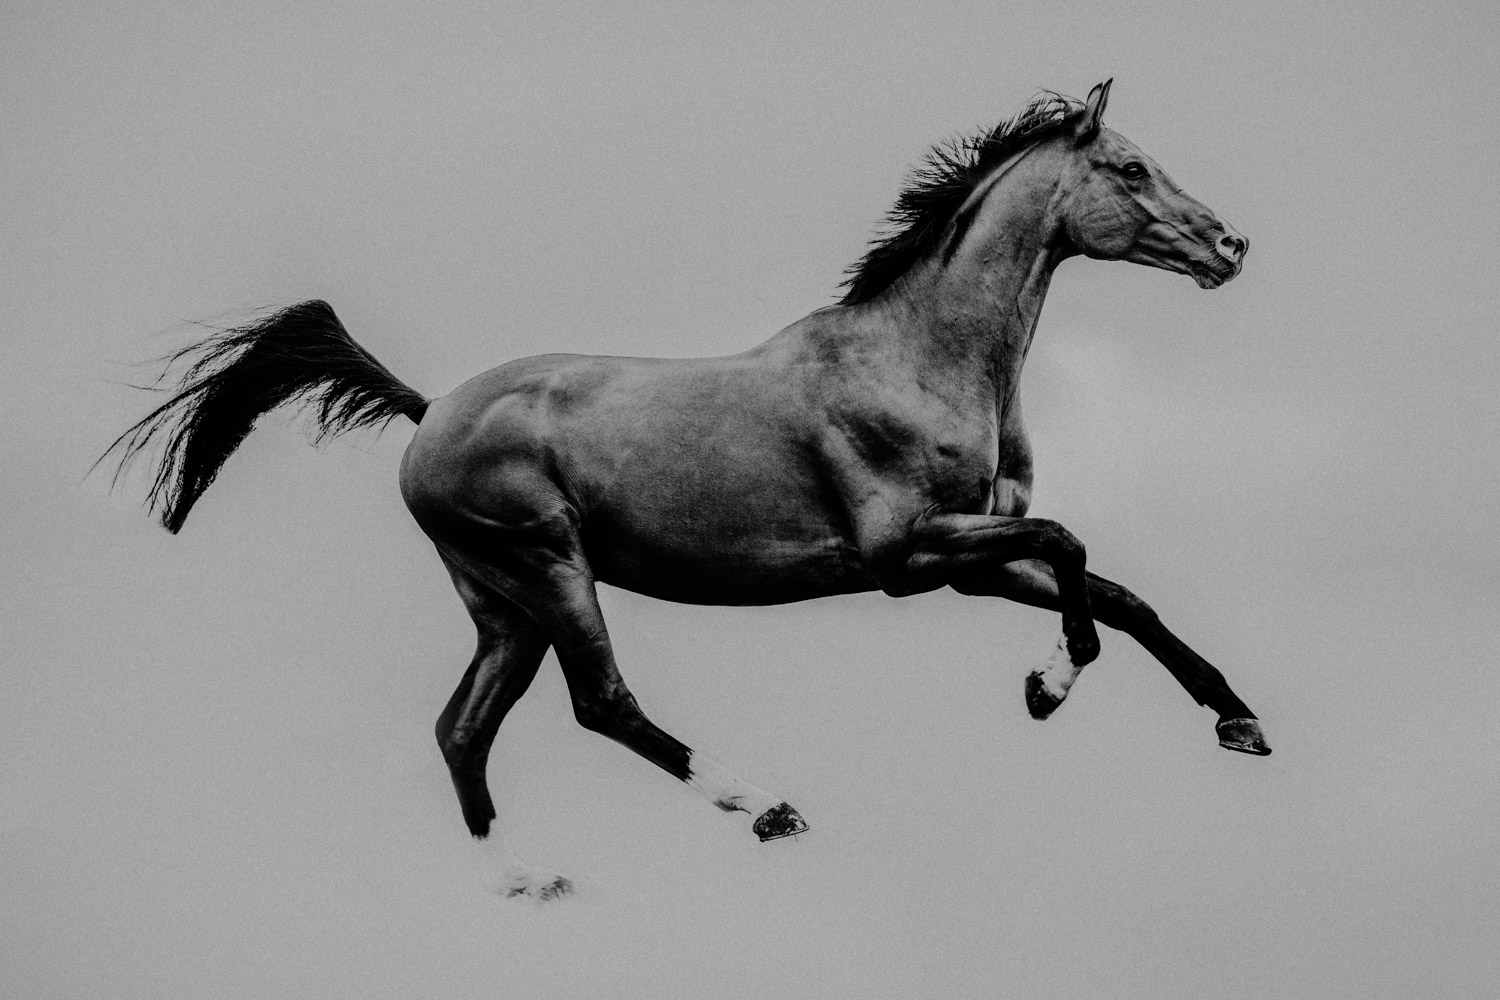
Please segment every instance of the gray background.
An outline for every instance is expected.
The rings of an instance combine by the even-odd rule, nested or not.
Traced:
[[[0,37],[0,413],[4,635],[0,706],[0,992],[17,997],[389,996],[886,997],[1487,996],[1500,972],[1497,602],[1497,257],[1495,7],[1479,4],[1209,5],[735,5],[596,5],[579,12],[500,4],[8,4]],[[672,355],[733,353],[825,303],[929,143],[1010,115],[1041,86],[1080,96],[1105,76],[1116,80],[1107,119],[1253,240],[1245,274],[1214,294],[1163,271],[1075,260],[1059,271],[1022,388],[1039,461],[1035,514],[1058,518],[1088,543],[1092,566],[1141,592],[1263,715],[1276,756],[1259,760],[1216,749],[1211,716],[1117,633],[1052,722],[1027,719],[1020,686],[1057,634],[1053,615],[945,592],[897,602],[872,595],[773,609],[682,608],[607,589],[602,597],[626,677],[663,726],[797,804],[815,829],[768,846],[646,763],[574,724],[552,659],[506,725],[491,766],[523,854],[577,877],[579,897],[552,908],[506,903],[479,893],[431,724],[471,654],[471,625],[395,489],[408,424],[314,448],[283,414],[263,421],[175,540],[141,515],[139,476],[113,496],[88,463],[148,405],[134,363],[185,342],[184,320],[319,295],[398,376],[433,396],[505,359],[547,351]]]

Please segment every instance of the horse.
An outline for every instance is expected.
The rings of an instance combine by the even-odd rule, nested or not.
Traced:
[[[578,723],[631,749],[727,811],[747,813],[761,842],[808,830],[796,808],[655,726],[619,673],[595,590],[600,582],[668,601],[709,605],[771,605],[876,589],[897,598],[949,587],[964,595],[1005,598],[1060,613],[1062,634],[1048,661],[1027,676],[1023,695],[1033,718],[1047,719],[1100,650],[1095,621],[1129,634],[1165,666],[1198,703],[1216,711],[1220,746],[1254,755],[1270,754],[1258,720],[1216,669],[1169,631],[1150,607],[1126,588],[1087,571],[1084,545],[1058,522],[1029,516],[1033,462],[1018,395],[1019,379],[1054,268],[1071,256],[1130,261],[1187,275],[1212,290],[1240,273],[1249,242],[1217,214],[1186,193],[1139,147],[1101,123],[1112,81],[1103,82],[1082,101],[1046,90],[996,128],[934,146],[897,199],[886,229],[847,273],[842,297],[740,354],[686,360],[548,354],[510,361],[431,401],[399,380],[353,340],[325,301],[306,301],[217,332],[168,359],[188,366],[173,396],[115,440],[120,471],[154,441],[165,439],[148,504],[173,534],[260,416],[290,401],[312,408],[322,436],[407,417],[418,426],[400,465],[400,491],[411,514],[433,543],[478,631],[477,651],[435,726],[468,831],[486,859],[488,883],[502,894],[552,900],[573,891],[569,878],[524,863],[504,845],[485,777],[490,747],[505,716],[555,649]]]

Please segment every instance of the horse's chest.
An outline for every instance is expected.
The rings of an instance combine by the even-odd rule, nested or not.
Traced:
[[[977,513],[987,513],[993,501],[998,465],[996,443],[992,435],[935,442],[923,457],[923,480],[933,502],[948,509]]]
[[[1018,417],[1003,423],[977,420],[970,423],[966,431],[935,439],[922,451],[926,483],[933,503],[949,510],[1005,516],[1024,516],[1029,508],[1032,485],[1032,452],[1024,427]]]
[[[1000,452],[997,430],[992,421],[951,419],[919,423],[909,419],[910,414],[887,413],[866,417],[846,430],[845,440],[854,454],[855,466],[870,477],[877,493],[908,498],[907,504],[922,509],[934,506],[977,513],[987,511],[992,500]]]
[[[1024,517],[1029,508],[1032,490],[1032,454],[1029,441],[1017,409],[1015,417],[1000,428],[996,468],[992,482],[992,498],[989,513],[1000,516]]]
[[[908,523],[910,519],[935,509],[958,513],[1023,516],[1029,507],[1031,492],[1031,450],[1017,405],[1002,413],[988,399],[941,399],[925,395],[881,400],[886,405],[841,413],[832,440],[837,442],[829,456],[831,469],[845,484],[843,491],[855,520],[881,532]]]

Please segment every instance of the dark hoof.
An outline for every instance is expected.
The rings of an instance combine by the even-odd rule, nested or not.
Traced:
[[[796,810],[787,803],[783,802],[766,811],[754,821],[752,829],[762,842],[778,839],[799,834],[808,830],[809,826]]]
[[[1223,719],[1216,726],[1220,744],[1223,748],[1250,754],[1264,756],[1272,752],[1266,742],[1258,720],[1253,718]]]
[[[1027,676],[1025,684],[1025,700],[1030,716],[1039,721],[1046,720],[1062,702],[1047,690],[1039,672],[1033,672]]]

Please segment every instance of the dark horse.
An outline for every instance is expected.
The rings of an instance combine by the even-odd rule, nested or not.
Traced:
[[[503,364],[432,402],[398,380],[350,338],[326,302],[308,301],[214,335],[176,356],[192,362],[174,396],[115,441],[126,462],[159,436],[167,440],[151,492],[152,507],[173,533],[259,416],[290,400],[311,401],[325,435],[406,416],[419,425],[399,472],[403,499],[435,545],[478,629],[478,651],[436,726],[470,833],[491,855],[496,889],[547,899],[569,891],[568,879],[523,865],[501,844],[485,774],[489,749],[503,718],[532,681],[548,648],[556,649],[578,722],[627,746],[729,811],[748,812],[762,841],[808,829],[793,807],[663,732],[644,715],[617,669],[595,591],[599,581],[666,600],[700,604],[767,605],[870,590],[903,597],[949,586],[963,594],[1006,598],[1060,612],[1063,634],[1050,661],[1026,680],[1030,714],[1046,719],[1100,648],[1094,620],[1129,633],[1160,661],[1196,700],[1217,712],[1220,745],[1252,754],[1270,753],[1254,715],[1215,669],[1166,629],[1147,605],[1126,589],[1085,571],[1085,547],[1059,523],[1027,516],[1033,467],[1016,388],[1052,273],[1069,256],[1132,261],[1190,275],[1204,288],[1215,288],[1239,273],[1248,242],[1129,141],[1100,125],[1110,86],[1105,82],[1083,102],[1046,92],[996,130],[934,149],[892,211],[893,227],[851,271],[845,296],[741,354],[700,360],[548,355]]]

